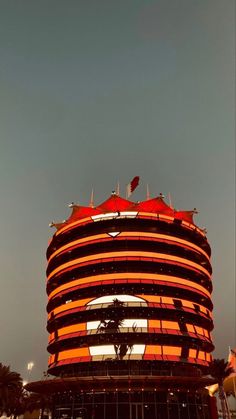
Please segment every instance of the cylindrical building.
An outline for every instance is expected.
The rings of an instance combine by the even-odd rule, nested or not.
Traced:
[[[211,360],[213,346],[210,334],[213,328],[212,316],[210,248],[204,232],[193,223],[193,211],[177,211],[165,204],[162,195],[136,204],[113,193],[107,200],[95,208],[72,205],[72,213],[68,220],[61,224],[54,224],[57,229],[49,245],[47,252],[48,264],[47,273],[49,353],[48,373],[59,377],[54,380],[55,406],[54,417],[71,416],[85,418],[145,419],[149,417],[175,419],[208,419],[212,418],[207,393],[203,389],[207,382],[203,377]]]

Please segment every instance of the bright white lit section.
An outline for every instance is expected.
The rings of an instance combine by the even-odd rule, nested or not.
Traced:
[[[89,302],[87,305],[99,304],[108,303],[112,303],[117,299],[122,302],[147,302],[143,299],[132,295],[127,295],[123,294],[125,295],[113,295],[103,296],[95,299]]]
[[[96,222],[96,221],[109,219],[114,218],[118,218],[116,217],[123,218],[134,218],[137,216],[138,212],[136,211],[124,211],[120,212],[113,212],[104,214],[100,214],[92,216],[91,217],[92,220]]]
[[[95,346],[89,347],[90,353],[90,355],[94,356],[95,355],[116,355],[115,350],[113,345],[106,345],[102,346]]]
[[[106,345],[102,346],[95,346],[89,347],[91,356],[98,355],[116,355],[115,350],[113,345]],[[143,355],[145,350],[145,345],[141,344],[136,344],[138,345],[133,345],[132,349],[128,349],[127,354],[127,355],[132,354],[136,354]]]
[[[128,328],[137,327],[142,327],[146,328],[148,327],[148,323],[147,319],[125,319],[122,324],[122,327]]]
[[[109,232],[108,235],[114,238],[115,237],[119,235],[121,233],[119,232]]]
[[[87,325],[87,330],[92,330],[97,329],[100,323],[100,321],[91,321],[93,322],[88,322]]]
[[[134,218],[137,216],[138,212],[136,211],[131,211],[127,212],[120,212],[120,216],[122,217],[123,216],[127,217]]]
[[[107,219],[114,218],[118,217],[119,213],[117,212],[111,212],[113,213],[100,214],[92,216],[91,217],[93,221],[97,221]]]
[[[141,344],[135,344],[137,345],[133,345],[133,347],[131,353],[129,349],[128,353],[137,354],[141,354],[143,355],[145,351],[145,346],[147,345]]]
[[[146,328],[148,327],[148,323],[147,319],[124,319],[122,325],[119,329],[121,330],[124,328]],[[100,324],[100,321],[93,321],[87,323],[87,330],[94,330],[98,328]],[[108,321],[110,320],[105,320]]]

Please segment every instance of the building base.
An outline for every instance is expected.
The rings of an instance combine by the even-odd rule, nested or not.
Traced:
[[[26,386],[27,390],[51,395],[53,403],[52,419],[217,419],[216,403],[214,397],[210,397],[208,391],[204,388],[212,381],[208,378],[186,377],[134,377],[131,376],[127,377],[68,377],[31,383]]]

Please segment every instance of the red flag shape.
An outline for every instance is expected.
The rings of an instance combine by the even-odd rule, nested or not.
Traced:
[[[127,197],[129,198],[133,191],[135,190],[139,183],[139,176],[135,176],[132,180],[127,186]]]

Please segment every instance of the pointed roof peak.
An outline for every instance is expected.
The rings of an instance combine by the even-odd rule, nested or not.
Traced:
[[[133,205],[133,203],[132,202],[117,195],[115,191],[113,191],[109,198],[102,203],[97,208],[102,211],[109,212],[125,211],[130,209]]]

